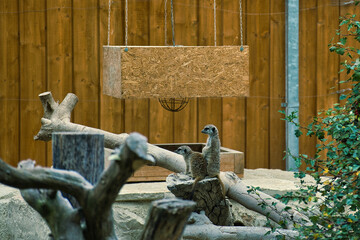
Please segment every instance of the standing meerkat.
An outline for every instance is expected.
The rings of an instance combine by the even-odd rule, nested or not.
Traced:
[[[175,152],[183,156],[186,163],[189,163],[190,165],[191,176],[195,179],[192,189],[192,194],[194,191],[194,189],[197,182],[203,179],[204,179],[207,174],[207,165],[206,161],[201,153],[192,151],[190,147],[183,145],[185,146],[180,146]],[[188,165],[187,168],[188,170]]]
[[[215,125],[209,124],[204,127],[204,128],[201,132],[208,135],[206,146],[202,149],[202,153],[204,157],[207,162],[207,174],[211,177],[216,177],[218,178],[222,188],[224,196],[225,194],[225,188],[223,183],[219,176],[220,172],[220,147],[221,145],[218,130]]]

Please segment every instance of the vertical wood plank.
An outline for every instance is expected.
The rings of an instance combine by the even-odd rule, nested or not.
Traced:
[[[247,13],[249,14],[247,17],[247,37],[249,48],[251,49],[250,62],[250,96],[247,102],[247,124],[246,163],[246,167],[249,168],[269,167],[269,101],[270,57],[270,15],[268,14],[270,11],[270,1],[250,0],[247,3]]]
[[[157,99],[149,99],[149,143],[169,143],[173,142],[173,135],[174,113],[168,111],[161,106]],[[164,19],[165,13],[164,9],[165,1],[150,1],[149,20],[150,21],[149,28],[150,46],[164,46],[165,42],[165,30],[164,28],[165,24]],[[170,11],[168,18],[172,18],[171,17]]]
[[[221,141],[222,141],[222,98],[198,98],[198,142],[206,142],[207,135],[200,133],[200,132],[206,124],[214,124],[218,128]],[[198,46],[214,46],[214,20],[213,1],[203,0],[199,0],[199,19]],[[218,20],[217,23],[217,31],[221,31],[220,28]]]
[[[285,101],[285,26],[285,0],[271,0],[270,31],[270,85],[270,112],[269,143],[270,145],[269,168],[276,169],[285,169],[285,162],[283,159],[285,155],[284,151],[286,150],[285,135],[285,122],[281,120],[284,116],[279,111],[281,108],[281,103]]]
[[[74,122],[92,127],[99,128],[99,90],[100,86],[99,79],[99,47],[98,0],[88,0],[86,1],[73,1],[73,68],[74,74],[73,79],[73,90],[79,99],[77,106],[74,110]]]
[[[58,1],[46,0],[47,11],[46,18],[47,32],[47,63],[47,90],[52,92],[53,95],[56,99],[63,100],[67,93],[72,92],[73,75],[72,52],[72,0],[60,0]],[[47,143],[47,158],[46,165],[51,167],[52,161],[52,148],[50,143]]]
[[[102,65],[103,59],[103,55],[102,46],[107,45],[108,37],[108,14],[109,0],[99,0],[100,10],[100,18],[99,25],[100,35],[99,39],[100,43],[99,49],[100,53],[99,65],[100,73],[100,84],[101,88],[100,95],[100,128],[107,131],[115,133],[120,133],[124,132],[125,118],[124,109],[125,111],[124,103],[126,101],[119,99],[102,94],[103,78],[103,69]],[[124,12],[123,1],[119,0],[111,0],[110,23],[110,45],[124,45]]]
[[[175,40],[176,44],[187,46],[196,46],[198,43],[198,29],[199,25],[198,16],[198,0],[175,0],[174,3],[175,27],[176,30],[175,35]],[[174,114],[174,126],[173,130],[174,134],[174,142],[177,143],[193,142],[197,142],[197,137],[201,129],[198,129],[197,123],[198,119],[197,110],[197,98],[191,98],[187,106],[181,111]],[[171,32],[171,27],[167,35],[169,36]],[[172,25],[169,21],[167,26]],[[171,40],[168,37],[168,44]]]
[[[34,142],[33,137],[38,131],[41,125],[39,120],[43,114],[43,110],[38,98],[38,94],[46,90],[46,4],[45,0],[26,0],[20,1],[20,89],[20,159],[30,158],[36,160],[39,165],[46,165],[46,143],[39,141]]]
[[[0,36],[0,84],[1,88],[0,93],[0,126],[2,126],[0,129],[0,158],[9,164],[16,166],[19,160],[19,144],[20,139],[19,128],[19,83],[20,79],[19,68],[19,12],[19,6],[18,1],[0,1],[0,26],[1,31]]]
[[[337,19],[339,18],[339,9],[338,5],[334,4],[335,0],[324,0],[319,3],[317,9],[318,20],[317,23],[317,57],[316,61],[317,71],[316,79],[317,85],[317,111],[327,110],[328,108],[332,107],[334,103],[338,102],[338,96],[337,92],[338,88],[339,70],[339,55],[330,52],[328,45],[333,37],[335,42],[337,38],[335,34],[339,24]]]
[[[223,137],[222,146],[244,152],[245,152],[246,148],[246,98],[222,98],[222,121]],[[222,27],[222,41],[223,45],[236,45],[240,46],[241,42],[240,41],[240,10],[239,1],[224,0],[221,7]],[[244,0],[242,2],[242,9],[246,9]],[[243,19],[243,29],[245,29],[244,21]],[[245,15],[243,11],[242,15],[244,19]]]
[[[128,2],[128,45],[138,45],[140,46],[145,45],[149,45],[149,5],[150,1],[130,0]],[[125,100],[125,132],[131,132],[136,131],[148,137],[149,137],[149,99],[140,99],[138,100]]]
[[[317,0],[300,0],[300,9],[299,22],[300,20],[299,33],[300,38],[299,41],[299,96],[300,105],[299,116],[300,124],[306,126],[312,121],[312,117],[316,115],[316,70],[317,72],[316,63],[316,41],[317,31],[316,27],[317,21]],[[299,153],[306,154],[309,156],[314,156],[315,152],[316,139],[314,137],[310,138],[303,135],[299,140]]]
[[[357,7],[352,3],[343,0],[339,0],[340,2],[340,16],[346,16],[347,14],[360,16],[360,11],[359,7]],[[352,83],[348,82],[350,83],[345,83],[339,84],[339,88],[346,91],[343,93],[347,94],[352,87]],[[347,45],[352,47],[359,48],[360,48],[360,43],[355,40],[351,38],[348,38]],[[340,81],[344,81],[349,79],[350,75],[346,74],[346,71],[344,71],[340,73]],[[352,61],[349,57],[345,56],[341,56],[340,58],[340,62],[344,62],[345,60]],[[342,33],[346,33],[346,25],[341,26]],[[343,104],[347,101],[342,99],[341,104]],[[341,66],[341,69],[345,68]],[[343,4],[346,3],[348,4]]]

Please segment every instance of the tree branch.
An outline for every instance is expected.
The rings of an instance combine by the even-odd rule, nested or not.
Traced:
[[[21,189],[38,188],[42,188],[59,190],[67,193],[73,195],[79,202],[84,202],[86,198],[87,193],[93,186],[85,180],[82,176],[77,173],[73,171],[69,171],[53,169],[38,168],[34,168],[35,162],[31,160],[24,160],[19,163],[18,169],[12,167],[7,164],[0,158],[0,180],[3,184]]]

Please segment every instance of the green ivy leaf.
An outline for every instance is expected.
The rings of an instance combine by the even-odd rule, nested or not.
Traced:
[[[341,100],[343,100],[347,98],[347,95],[345,94],[341,94],[339,98]]]

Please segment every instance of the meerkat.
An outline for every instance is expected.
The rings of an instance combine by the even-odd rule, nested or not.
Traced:
[[[216,177],[218,178],[222,188],[223,194],[225,197],[225,188],[223,183],[219,176],[220,172],[220,147],[221,145],[218,130],[215,125],[209,124],[204,127],[204,128],[201,132],[208,135],[207,141],[205,146],[202,150],[202,153],[204,157],[207,162],[207,174],[211,177]]]
[[[194,190],[197,182],[205,178],[207,174],[207,165],[206,161],[201,153],[192,151],[190,147],[183,145],[185,146],[180,146],[175,152],[183,156],[185,161],[189,163],[189,165],[191,173],[191,177],[195,179],[192,189],[192,195],[194,192]]]

